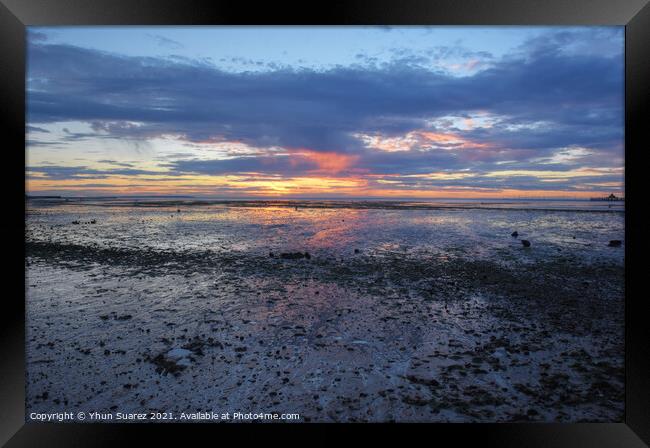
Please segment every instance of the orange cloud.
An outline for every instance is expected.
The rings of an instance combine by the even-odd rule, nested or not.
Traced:
[[[344,154],[333,152],[320,152],[307,149],[290,150],[290,152],[294,158],[289,162],[294,166],[305,160],[309,161],[316,164],[318,168],[312,171],[316,173],[334,175],[349,168],[358,160],[359,156],[355,155]]]
[[[473,148],[485,148],[489,146],[487,144],[474,142],[468,139],[459,136],[459,135],[451,133],[436,133],[423,131],[418,134],[423,137],[430,142],[446,144],[457,144],[457,147],[464,148],[472,147]]]
[[[439,147],[446,149],[450,149],[488,148],[489,144],[475,142],[460,136],[454,133],[439,133],[427,131],[412,131],[402,136],[394,137],[385,137],[378,135],[357,134],[356,137],[362,140],[366,146],[388,152],[405,151],[409,151],[413,149],[430,150]],[[446,148],[443,145],[452,145]]]

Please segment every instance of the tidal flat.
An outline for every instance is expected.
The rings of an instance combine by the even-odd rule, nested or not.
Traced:
[[[299,413],[301,422],[487,422],[504,421],[619,422],[624,417],[624,211],[532,207],[416,207],[394,204],[365,206],[312,206],[308,203],[217,203],[161,202],[135,203],[55,201],[27,201],[26,236],[27,412],[264,412]],[[622,240],[621,247],[608,246],[610,240]]]

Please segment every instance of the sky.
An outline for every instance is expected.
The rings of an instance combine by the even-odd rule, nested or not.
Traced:
[[[221,198],[415,198],[590,197],[624,193],[624,27],[442,27],[119,27],[28,27],[27,40],[26,190],[28,194],[78,196],[188,195]]]

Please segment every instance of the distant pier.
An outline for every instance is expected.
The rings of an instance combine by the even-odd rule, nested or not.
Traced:
[[[624,197],[618,197],[613,194],[608,195],[610,196],[600,197],[593,197],[589,199],[592,201],[624,201]]]

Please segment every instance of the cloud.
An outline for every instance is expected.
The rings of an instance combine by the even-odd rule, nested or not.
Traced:
[[[49,165],[47,166],[36,166],[26,167],[27,177],[35,177],[59,180],[76,179],[103,179],[112,176],[127,176],[150,175],[161,175],[160,171],[145,170],[128,168],[112,169],[101,170],[97,169],[89,168],[85,166],[65,166]]]
[[[27,38],[28,42],[33,43],[40,42],[44,42],[48,40],[48,38],[46,34],[42,32],[37,31],[28,28],[27,31]]]
[[[303,174],[318,175],[336,175],[348,171],[354,164],[358,160],[359,156],[344,154],[320,152],[304,149],[291,150],[288,154],[271,155],[249,156],[224,159],[206,160],[202,159],[182,160],[168,163],[167,166],[172,172],[217,175],[232,173],[257,173],[278,174],[286,176],[295,176]]]
[[[155,34],[148,34],[146,35],[156,41],[156,43],[160,46],[168,49],[179,50],[184,48],[184,45],[179,42],[161,35]]]
[[[99,160],[96,162],[101,163],[108,164],[113,166],[117,166],[129,168],[131,168],[135,165],[132,163],[122,162],[114,161],[116,160],[112,160],[102,159],[104,160]]]
[[[46,129],[40,127],[27,125],[26,128],[26,132],[29,133],[34,133],[38,132],[43,133],[50,133],[50,131]]]
[[[474,52],[458,47],[431,48],[428,60],[463,60],[481,69],[461,77],[427,67],[428,62],[404,49],[395,49],[395,59],[387,64],[339,66],[320,70],[286,66],[239,73],[227,72],[205,61],[124,56],[71,46],[31,40],[28,69],[28,122],[43,129],[55,122],[80,121],[90,124],[92,133],[63,133],[61,145],[94,138],[145,141],[168,136],[188,145],[225,145],[229,143],[256,149],[249,154],[234,153],[211,160],[193,157],[161,162],[172,172],[211,174],[238,173],[269,173],[281,175],[413,175],[467,169],[488,174],[507,161],[510,171],[530,171],[542,163],[559,170],[576,168],[576,164],[603,166],[609,156],[612,165],[622,163],[623,121],[623,66],[621,30],[592,28],[580,30],[549,32],[528,42],[514,53],[498,59],[485,52]],[[441,177],[435,181],[470,181],[470,176],[457,179]],[[161,44],[171,44],[162,36],[150,35]],[[533,185],[541,185],[534,175],[525,177]],[[522,176],[512,176],[511,185],[520,184]],[[48,145],[52,141],[31,141],[31,145]],[[498,182],[487,176],[475,182]],[[591,42],[603,51],[587,50]]]

